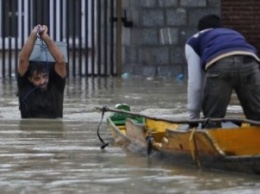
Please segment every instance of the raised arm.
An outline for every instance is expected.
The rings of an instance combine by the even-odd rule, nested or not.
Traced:
[[[67,77],[66,76],[66,65],[64,57],[62,53],[55,43],[49,36],[48,33],[47,35],[48,30],[47,26],[43,25],[42,27],[41,25],[41,31],[40,29],[41,34],[41,38],[45,43],[47,46],[49,51],[55,60],[56,61],[55,66],[54,68],[57,74],[63,78]]]
[[[25,43],[19,55],[18,66],[18,72],[20,76],[23,76],[26,72],[28,68],[29,64],[29,58],[33,50],[35,42],[37,38],[37,34],[38,26],[36,26],[31,32],[31,33]]]

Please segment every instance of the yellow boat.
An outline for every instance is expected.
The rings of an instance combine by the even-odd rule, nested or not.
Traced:
[[[222,121],[222,128],[204,129],[196,128],[188,129],[188,122],[195,122],[200,123],[208,121],[204,119],[194,121],[184,120],[171,120],[160,118],[150,117],[146,115],[131,112],[129,106],[120,104],[114,109],[107,108],[102,110],[113,112],[107,119],[108,127],[114,138],[115,143],[132,151],[150,155],[155,154],[160,156],[175,163],[194,165],[201,168],[240,172],[255,174],[260,174],[260,123],[255,121],[234,119],[212,119],[212,121]],[[239,122],[243,123],[242,127],[235,124]]]

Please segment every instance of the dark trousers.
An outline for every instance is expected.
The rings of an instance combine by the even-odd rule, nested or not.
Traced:
[[[227,107],[230,102],[231,96],[233,90],[235,91],[242,107],[245,115],[247,119],[255,120],[260,121],[260,76],[259,65],[254,58],[247,56],[231,56],[220,60],[208,68],[205,78],[204,82],[204,86],[202,106],[202,110],[205,118],[221,118],[225,117]]]

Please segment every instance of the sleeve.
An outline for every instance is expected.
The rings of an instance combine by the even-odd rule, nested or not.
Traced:
[[[66,80],[66,78],[64,78],[60,77],[54,70],[50,72],[50,82],[55,85],[57,89],[61,92],[63,92],[65,88]]]
[[[187,106],[189,115],[189,119],[199,119],[200,117],[201,106],[202,96],[202,91],[203,83],[204,73],[202,70],[200,63],[200,58],[192,48],[190,45],[186,44],[185,47],[185,56],[187,61],[188,69],[188,86],[187,90],[188,98],[188,104]]]
[[[27,77],[27,74],[26,74],[22,76],[18,73],[17,76],[17,82],[18,90],[18,94],[26,88],[30,82],[29,81]]]

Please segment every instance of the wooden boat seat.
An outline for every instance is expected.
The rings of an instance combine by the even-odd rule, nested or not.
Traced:
[[[113,123],[117,126],[125,125],[125,119],[123,120],[113,120]]]
[[[238,128],[239,126],[231,122],[223,122],[222,124],[222,128]]]

